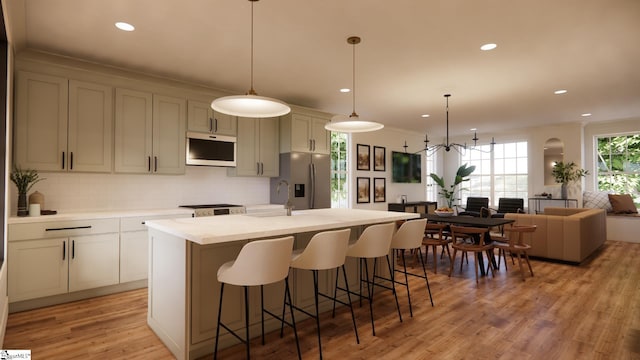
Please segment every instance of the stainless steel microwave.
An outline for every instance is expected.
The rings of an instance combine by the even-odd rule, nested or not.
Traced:
[[[220,135],[201,133],[188,132],[186,146],[186,165],[193,165],[214,166],[235,167],[236,163],[237,148],[236,137]]]

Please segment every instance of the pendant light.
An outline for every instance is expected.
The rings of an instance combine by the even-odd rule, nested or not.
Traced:
[[[258,96],[253,87],[253,40],[254,36],[253,19],[253,5],[257,0],[249,0],[251,3],[251,69],[251,86],[249,91],[244,95],[227,96],[216,99],[212,101],[211,106],[213,110],[225,114],[243,117],[257,118],[274,117],[287,114],[292,110],[286,103],[279,100],[267,97]]]
[[[350,133],[375,131],[383,128],[384,125],[376,122],[361,120],[355,109],[355,45],[361,43],[361,37],[353,36],[347,39],[347,43],[353,45],[353,78],[352,82],[353,108],[352,114],[348,116],[342,115],[337,115],[332,118],[330,122],[325,125],[325,129],[332,131]]]

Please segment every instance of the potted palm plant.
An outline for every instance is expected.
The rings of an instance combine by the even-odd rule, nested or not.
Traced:
[[[430,176],[434,181],[440,188],[439,194],[445,198],[447,205],[448,209],[452,209],[449,211],[453,211],[453,203],[456,199],[455,197],[458,191],[462,190],[464,189],[458,189],[458,186],[465,181],[469,181],[469,175],[472,174],[475,169],[475,165],[469,166],[466,164],[462,164],[457,170],[455,179],[453,184],[447,187],[445,183],[443,178],[434,173],[431,173]]]
[[[576,181],[585,176],[588,175],[588,171],[581,168],[575,163],[573,161],[566,163],[559,161],[553,166],[552,173],[556,182],[561,184],[561,199],[567,199],[567,185],[572,182]]]
[[[32,169],[26,169],[24,170],[17,166],[14,166],[14,168],[10,175],[10,179],[16,186],[18,190],[18,209],[17,216],[25,216],[28,214],[27,201],[26,195],[31,188],[38,182],[44,180],[43,178],[39,178],[37,171]]]

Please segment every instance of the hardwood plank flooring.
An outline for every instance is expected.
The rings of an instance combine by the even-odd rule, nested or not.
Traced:
[[[439,263],[439,274],[428,273],[436,307],[430,307],[424,281],[416,278],[410,279],[414,317],[409,317],[406,290],[399,288],[398,293],[404,322],[399,322],[392,295],[389,291],[377,291],[374,306],[377,336],[372,336],[367,304],[355,307],[361,344],[356,344],[348,309],[342,308],[334,319],[328,314],[321,318],[324,359],[640,359],[640,244],[608,241],[594,256],[580,266],[533,260],[534,277],[522,282],[517,265],[509,264],[509,270],[500,269],[495,278],[485,277],[476,286],[472,258],[460,274],[457,262],[452,278],[447,277],[448,262],[444,260]],[[7,349],[31,349],[33,359],[173,359],[172,355],[146,325],[147,291],[142,289],[56,306],[10,314],[3,347]],[[282,340],[277,332],[268,334],[265,346],[258,339],[252,342],[252,357],[259,359],[296,359],[292,333],[289,329]],[[304,360],[318,357],[315,322],[307,320],[298,324]],[[244,359],[244,346],[238,345],[219,352],[219,359]],[[430,256],[428,262],[429,270],[434,268]]]

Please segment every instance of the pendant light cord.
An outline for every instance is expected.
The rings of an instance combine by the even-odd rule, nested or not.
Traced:
[[[250,26],[251,34],[250,39],[251,43],[250,56],[250,89],[248,94],[252,95],[256,95],[253,85],[254,62],[254,3],[256,0],[250,1],[251,3],[251,28]]]
[[[355,64],[356,60],[355,61],[356,53],[355,49],[356,47],[356,43],[353,44],[352,66],[352,86],[353,90],[352,103],[352,109],[353,107],[352,115],[357,115],[355,109],[355,105],[356,89],[355,80],[356,74],[355,76],[356,69],[354,68],[356,68]]]

